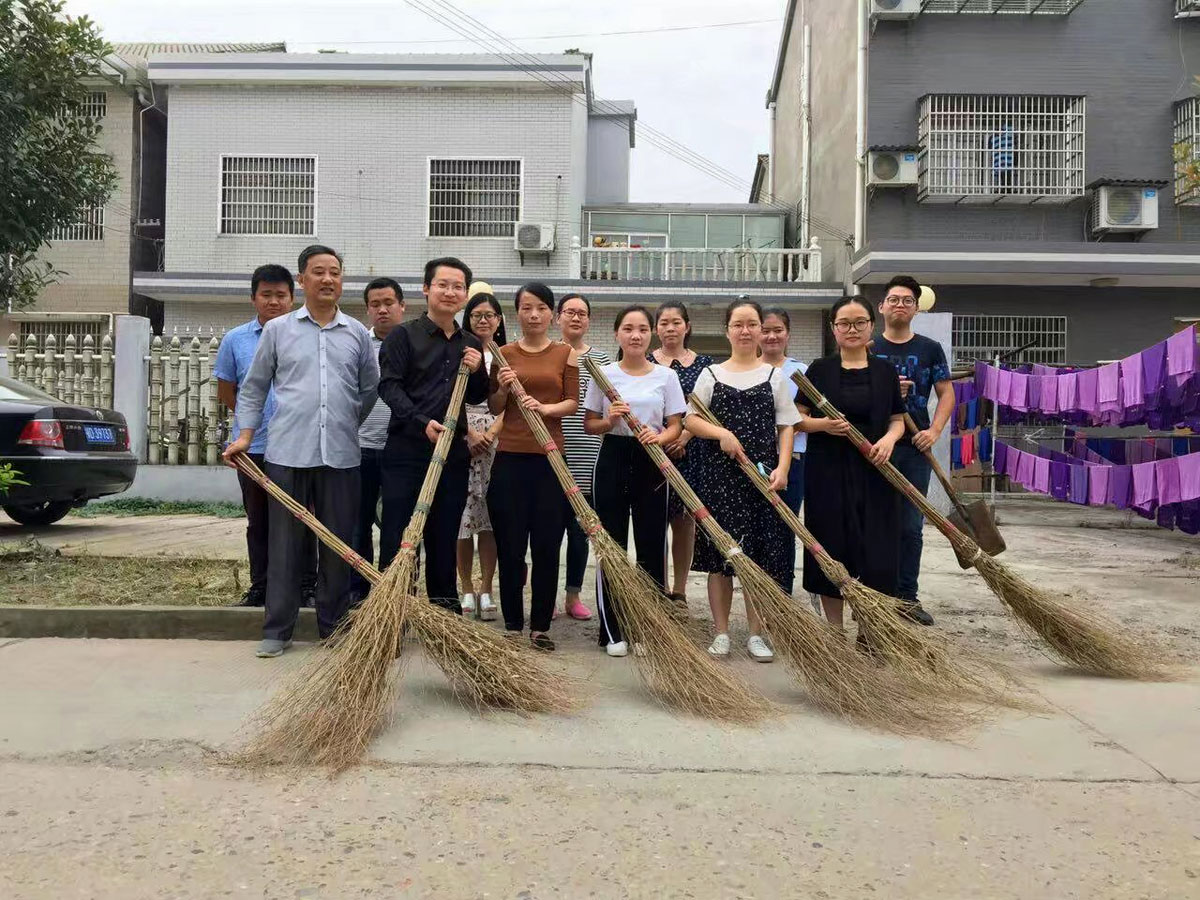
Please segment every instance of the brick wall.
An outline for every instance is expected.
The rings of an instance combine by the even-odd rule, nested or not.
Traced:
[[[523,220],[557,223],[557,249],[547,269],[544,258],[528,259],[524,270],[550,276],[567,274],[570,242],[580,220],[578,179],[583,167],[573,158],[574,130],[586,127],[586,117],[574,117],[572,99],[553,92],[478,89],[434,89],[185,86],[173,88],[170,97],[166,231],[166,270],[178,272],[241,272],[271,260],[293,267],[299,250],[312,242],[328,243],[344,253],[348,274],[416,273],[430,257],[462,254],[483,276],[518,275],[523,271],[511,238],[427,238],[428,157],[518,157],[523,159]],[[317,155],[317,220],[315,236],[262,237],[218,235],[219,157],[223,154]]]

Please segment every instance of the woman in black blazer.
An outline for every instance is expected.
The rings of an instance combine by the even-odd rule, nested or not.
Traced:
[[[809,434],[805,476],[805,524],[828,553],[843,563],[854,577],[870,587],[893,596],[896,592],[899,566],[901,496],[845,436],[849,425],[801,405],[803,418],[798,427]],[[869,456],[873,462],[887,461],[904,431],[904,409],[897,372],[891,363],[868,352],[876,313],[864,297],[846,297],[833,305],[830,316],[838,353],[813,361],[806,376],[872,444]],[[837,587],[826,577],[808,551],[804,559],[803,588],[821,596],[826,619],[839,628],[843,623],[843,602]]]

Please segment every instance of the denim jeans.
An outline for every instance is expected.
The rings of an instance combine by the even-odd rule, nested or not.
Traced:
[[[898,598],[912,602],[919,602],[918,584],[923,546],[922,532],[924,519],[919,509],[906,499],[902,497],[900,561],[898,584]],[[927,495],[933,468],[923,454],[909,443],[896,445],[890,461],[923,495]]]

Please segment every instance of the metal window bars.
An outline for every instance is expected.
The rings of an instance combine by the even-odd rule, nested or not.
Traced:
[[[1193,17],[1200,17],[1200,0],[1176,0],[1176,7],[1175,16],[1178,18]]]
[[[1185,99],[1175,104],[1173,152],[1174,164],[1174,191],[1176,204],[1200,205],[1200,96]]]
[[[959,367],[972,364],[978,360],[991,361],[998,353],[1003,355],[1032,342],[1037,342],[1010,361],[1049,364],[1062,364],[1066,362],[1067,319],[1059,316],[961,315],[953,316],[952,329],[953,364]]]
[[[1068,14],[1081,4],[1084,0],[925,0],[922,6],[922,12],[937,14],[983,14],[1064,15]]]
[[[316,209],[316,157],[222,156],[221,161],[220,216],[219,234],[274,236],[281,235],[313,235],[315,231]]]
[[[932,94],[921,97],[919,111],[918,196],[923,202],[1026,203],[1041,202],[1064,203],[1085,195],[1085,98],[1077,96],[1042,95]]]
[[[76,117],[97,120],[105,118],[107,110],[107,93],[102,90],[88,92],[85,98],[77,102],[71,102],[64,104],[59,113],[60,117]]]
[[[429,237],[512,237],[521,212],[522,180],[522,164],[520,159],[478,159],[446,158],[429,160]]]
[[[52,231],[49,240],[53,242],[78,241],[99,241],[104,239],[105,209],[103,205],[89,205],[80,208],[78,219],[74,222],[60,226]]]

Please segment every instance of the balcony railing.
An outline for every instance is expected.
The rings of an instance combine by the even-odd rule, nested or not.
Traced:
[[[821,250],[815,240],[809,248],[778,249],[628,248],[585,248],[580,250],[580,278],[596,280],[677,282],[682,281],[709,282],[759,282],[768,283],[821,282]]]
[[[1067,15],[1083,2],[1083,0],[925,0],[922,6],[922,12],[938,14],[984,14],[989,15],[1012,14],[1035,15]],[[1177,0],[1180,4],[1185,0]]]
[[[1194,17],[1200,17],[1200,0],[1176,0],[1176,10],[1175,14],[1177,18]]]

